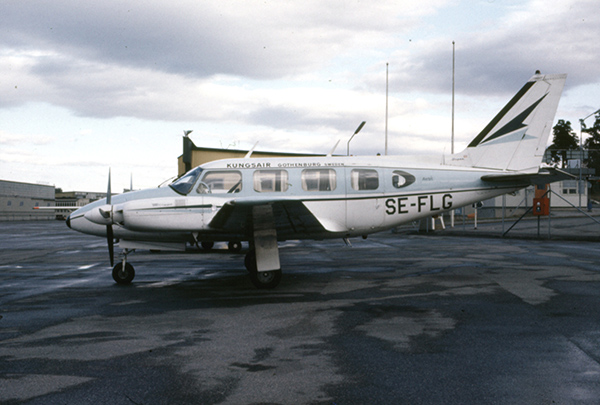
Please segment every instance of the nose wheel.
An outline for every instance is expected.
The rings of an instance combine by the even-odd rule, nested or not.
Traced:
[[[126,285],[131,283],[135,275],[134,267],[130,263],[125,263],[125,267],[122,262],[115,264],[112,272],[112,276],[116,283],[123,285]]]
[[[122,261],[116,264],[113,268],[112,275],[115,282],[121,285],[126,285],[131,283],[135,276],[134,268],[131,264],[127,262],[127,255],[134,251],[126,249],[123,252],[123,257]]]

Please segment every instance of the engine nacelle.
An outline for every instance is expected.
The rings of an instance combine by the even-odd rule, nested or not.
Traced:
[[[123,214],[122,210],[112,205],[107,204],[91,210],[85,213],[84,217],[91,222],[101,225],[107,225],[118,224],[123,221]]]

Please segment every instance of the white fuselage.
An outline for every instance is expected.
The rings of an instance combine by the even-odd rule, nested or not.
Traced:
[[[513,192],[528,185],[521,183],[489,183],[481,180],[481,176],[500,172],[416,161],[408,163],[404,157],[374,157],[337,157],[257,159],[234,159],[211,162],[200,167],[177,187],[166,187],[122,194],[113,197],[110,223],[114,225],[114,236],[118,239],[173,242],[192,240],[249,240],[249,233],[242,224],[236,229],[222,229],[214,224],[215,215],[227,204],[236,206],[264,204],[286,201],[300,202],[321,226],[301,228],[278,227],[278,240],[302,238],[318,239],[364,235],[392,228],[405,223],[439,214],[505,193]],[[91,211],[106,205],[103,199],[73,212],[69,219],[71,228],[86,233],[102,236],[107,235],[104,221],[90,221]],[[285,211],[288,217],[301,214]]]

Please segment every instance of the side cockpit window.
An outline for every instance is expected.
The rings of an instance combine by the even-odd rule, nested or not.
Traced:
[[[284,170],[258,170],[254,172],[254,190],[261,193],[268,192],[286,192],[289,186],[288,177],[288,172]]]
[[[242,189],[242,176],[240,172],[236,171],[207,171],[202,178],[197,188],[197,192],[201,194],[210,193],[216,194],[231,193],[239,193]]]
[[[202,172],[202,170],[200,167],[196,167],[196,168],[188,172],[178,179],[169,185],[172,189],[178,193],[183,195],[187,195],[191,190]]]

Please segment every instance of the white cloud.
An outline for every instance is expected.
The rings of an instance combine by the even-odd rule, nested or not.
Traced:
[[[151,158],[164,172],[180,151],[180,130],[193,128],[204,146],[220,147],[235,143],[242,149],[260,140],[259,148],[327,153],[338,138],[346,140],[361,120],[368,123],[351,147],[366,153],[382,152],[384,124],[385,62],[390,62],[390,147],[393,153],[405,154],[449,150],[449,134],[452,40],[456,40],[457,139],[466,143],[534,72],[569,73],[563,111],[578,113],[594,103],[594,93],[586,89],[599,87],[600,69],[595,57],[600,53],[600,20],[594,0],[473,2],[451,2],[444,0],[367,2],[363,1],[182,1],[175,4],[110,0],[99,2],[5,0],[0,18],[4,34],[0,38],[0,113],[24,107],[14,118],[28,123],[26,131],[19,122],[3,122],[0,144],[13,147],[23,141],[38,143],[39,156],[56,156],[54,161],[34,157],[20,163],[4,151],[0,163],[79,166],[84,161],[100,166],[121,162],[141,168]],[[574,121],[578,118],[559,116]]]
[[[593,1],[543,1],[535,0],[512,8],[505,16],[496,20],[493,25],[481,27],[478,32],[462,33],[456,39],[456,50],[457,91],[470,94],[498,93],[503,94],[511,93],[515,87],[531,76],[537,68],[546,73],[570,73],[568,86],[596,83],[600,80],[600,65],[594,62],[600,52],[600,43],[592,38],[598,38],[600,23],[600,16],[597,12],[597,4]],[[412,48],[418,48],[411,52],[400,50],[394,59],[401,68],[400,82],[403,90],[445,92],[449,89],[449,74],[451,66],[451,40],[436,37],[416,42]]]

